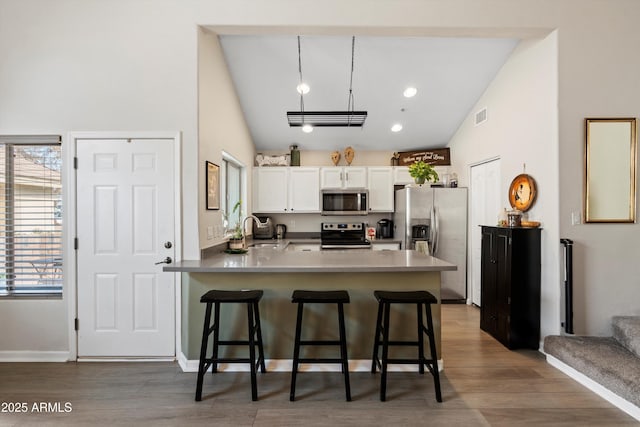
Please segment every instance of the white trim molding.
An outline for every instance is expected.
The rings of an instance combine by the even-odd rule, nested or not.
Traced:
[[[77,140],[90,139],[171,139],[174,143],[174,184],[175,188],[174,207],[174,258],[176,262],[182,261],[182,179],[182,136],[181,132],[161,131],[119,131],[75,132],[68,132],[66,140],[62,144],[64,168],[63,179],[63,204],[65,208],[65,219],[63,223],[63,253],[65,268],[63,291],[64,298],[68,300],[68,323],[69,349],[65,361],[77,361],[77,332],[75,328],[75,319],[77,315],[77,261],[74,246],[74,240],[77,234],[76,225],[76,169],[72,166],[77,153]],[[175,348],[176,354],[181,354],[181,274],[175,273],[175,279]]]
[[[640,421],[640,408],[632,403],[614,393],[570,366],[564,363],[558,359],[548,354],[546,354],[547,363],[559,370],[612,404],[631,416]]]
[[[291,372],[292,368],[292,359],[265,359],[265,365],[267,372]],[[340,364],[324,364],[320,363],[312,364],[307,364],[301,363],[299,366],[299,372],[340,372],[341,368]],[[349,361],[349,372],[371,372],[371,359],[353,359]],[[178,357],[178,363],[183,372],[198,372],[199,364],[199,360],[188,360],[184,354],[180,353]],[[220,363],[217,368],[221,372],[247,372],[251,369],[247,363],[230,364]],[[388,372],[417,372],[417,365],[399,365],[395,364],[388,367]],[[438,363],[439,372],[443,371],[443,360],[439,358]]]
[[[68,351],[0,351],[0,362],[68,362],[70,360],[70,355]]]

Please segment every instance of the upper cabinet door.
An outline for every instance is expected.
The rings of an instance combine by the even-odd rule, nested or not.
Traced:
[[[343,167],[343,176],[344,188],[367,188],[367,167]]]
[[[407,166],[396,166],[392,169],[394,169],[394,185],[402,185],[411,184],[415,182],[414,178],[410,176]]]
[[[392,167],[368,167],[369,209],[370,212],[392,212],[394,209],[394,200],[393,171]]]
[[[321,188],[324,189],[357,188],[367,188],[367,167],[348,167],[325,167],[320,169],[321,177]]]
[[[253,184],[253,200],[254,202],[253,211],[259,213],[288,212],[288,168],[284,167],[264,167],[254,169]]]
[[[320,169],[321,183],[321,189],[342,188],[343,186],[343,167],[324,167]]]
[[[320,187],[319,168],[315,167],[292,167],[289,171],[289,206],[290,212],[320,212],[320,196],[319,191]]]

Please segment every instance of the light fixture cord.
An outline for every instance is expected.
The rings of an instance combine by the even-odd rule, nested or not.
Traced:
[[[301,61],[301,49],[300,36],[297,36],[298,50],[298,54],[299,76],[300,79],[299,82],[300,86],[303,82],[302,72]],[[304,91],[300,90],[300,107],[302,124],[303,126],[305,121],[304,118],[304,107],[303,92]]]
[[[355,36],[352,36],[352,41],[351,62],[351,66],[350,83],[349,88],[348,105],[347,109],[348,115],[348,126],[350,126],[352,120],[354,109],[354,99],[352,87],[353,79],[354,64],[355,42]]]

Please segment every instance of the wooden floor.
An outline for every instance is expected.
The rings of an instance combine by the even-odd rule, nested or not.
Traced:
[[[176,363],[0,363],[0,426],[45,425],[141,425],[282,426],[293,425],[316,426],[515,426],[521,425],[550,426],[606,426],[639,425],[635,420],[547,364],[540,353],[533,351],[509,351],[479,329],[479,309],[464,305],[445,305],[442,310],[444,371],[441,377],[444,403],[436,403],[431,376],[404,372],[390,373],[386,403],[379,401],[379,376],[361,372],[351,374],[353,402],[345,402],[342,378],[340,373],[299,373],[296,402],[288,402],[290,374],[271,372],[258,376],[259,402],[251,402],[249,378],[248,373],[223,373],[206,376],[203,402],[194,402],[196,373],[182,373]],[[26,413],[16,413],[15,403],[26,403]]]

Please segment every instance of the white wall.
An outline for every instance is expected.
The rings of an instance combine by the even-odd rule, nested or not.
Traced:
[[[559,213],[559,235],[575,240],[576,312],[576,332],[608,334],[611,314],[640,314],[640,266],[637,257],[640,225],[570,225],[570,212],[581,209],[582,193],[583,119],[587,117],[640,116],[639,56],[634,54],[640,44],[640,32],[636,22],[640,12],[638,0],[495,0],[487,3],[474,0],[381,0],[374,2],[366,0],[238,0],[184,1],[162,0],[84,0],[3,0],[0,4],[0,134],[55,133],[66,135],[68,131],[131,130],[180,130],[183,134],[183,258],[197,258],[200,244],[198,228],[201,166],[198,143],[198,25],[207,25],[229,32],[264,32],[402,35],[469,36],[519,36],[548,34],[550,30],[558,29],[558,84],[559,150],[558,165],[548,161],[545,171],[537,170],[535,161],[528,161],[528,172],[540,179],[543,175],[558,176],[541,185],[541,194],[559,188],[559,196],[543,207],[538,203],[534,212],[548,227],[552,220],[545,210]],[[0,301],[0,324],[25,325],[38,312],[38,327],[22,327],[17,340],[2,341],[0,350],[34,350],[46,341],[48,350],[67,350],[65,309],[68,301],[4,301]],[[520,161],[504,168],[504,177],[521,170]],[[523,132],[511,141],[517,145],[530,138]]]
[[[469,182],[470,165],[499,156],[501,160],[501,201],[503,206],[511,209],[508,199],[509,187],[513,178],[523,172],[523,164],[526,164],[526,172],[536,180],[538,191],[536,202],[527,213],[527,218],[542,221],[542,278],[541,301],[541,332],[543,336],[559,332],[560,318],[560,291],[558,279],[559,263],[559,231],[557,205],[558,195],[558,183],[557,88],[557,36],[555,32],[542,40],[533,40],[521,42],[467,117],[450,143],[453,165],[465,166],[460,177],[460,185],[467,186]],[[487,107],[487,121],[477,127],[474,123],[476,110]],[[470,229],[468,233],[479,233],[478,229]],[[497,222],[499,211],[494,215]]]

